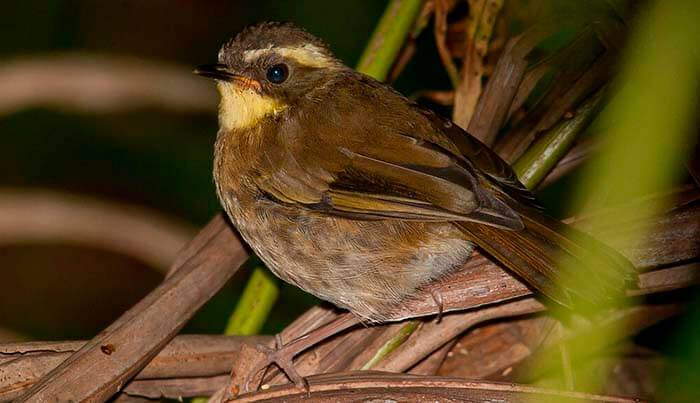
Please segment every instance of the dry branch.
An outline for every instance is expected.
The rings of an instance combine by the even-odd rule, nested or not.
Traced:
[[[449,402],[472,401],[497,401],[510,402],[533,401],[571,401],[592,402],[596,401],[622,403],[639,403],[639,399],[596,395],[574,392],[552,390],[523,385],[475,381],[454,378],[419,376],[407,374],[397,374],[372,371],[362,371],[309,376],[310,394],[291,385],[275,386],[263,391],[242,396],[236,401],[245,402],[266,401],[343,402],[374,401],[374,399],[404,401],[436,401]]]
[[[15,244],[31,242],[48,242],[75,243],[80,245],[93,246],[134,257],[162,271],[170,265],[178,252],[192,237],[196,232],[194,228],[186,224],[148,209],[80,196],[51,191],[36,191],[13,189],[2,189],[0,193],[0,244]]]
[[[176,337],[137,374],[134,379],[149,379],[207,377],[229,373],[232,362],[235,362],[242,344],[266,343],[272,338],[263,336],[252,337],[200,335],[182,335]],[[43,376],[85,345],[87,341],[75,341],[73,342],[32,342],[0,344],[0,402],[8,401],[19,396],[22,392],[32,386]]]
[[[516,93],[523,79],[528,63],[525,57],[541,40],[554,32],[552,27],[538,27],[527,31],[517,37],[510,39],[507,43],[497,63],[493,74],[487,83],[468,127],[468,132],[489,146],[493,144],[510,108]]]
[[[507,376],[511,366],[530,355],[552,333],[556,320],[550,316],[542,315],[529,315],[524,317],[490,323],[475,328],[461,336],[452,348],[438,374],[444,376],[452,376],[473,379],[498,379],[497,376]]]
[[[580,330],[573,334],[562,338],[542,348],[515,365],[513,369],[503,378],[520,382],[527,382],[542,376],[545,372],[553,370],[552,365],[560,361],[555,358],[562,346],[568,351],[580,354],[586,354],[589,358],[609,346],[640,331],[658,323],[682,311],[682,307],[677,304],[663,304],[659,305],[645,305],[626,308],[611,312],[593,323],[590,327]],[[619,329],[619,332],[612,332],[604,333],[604,328],[612,328]],[[606,334],[608,338],[600,340],[599,334]],[[609,338],[610,334],[615,334],[614,338]],[[577,356],[572,358],[579,359],[584,357]]]
[[[207,113],[215,110],[217,104],[216,93],[210,84],[192,75],[190,67],[170,65],[163,63],[109,55],[79,54],[69,53],[25,57],[3,62],[0,70],[0,116],[10,114],[25,108],[40,106],[72,111],[95,113],[110,113],[146,107],[157,107],[178,112],[197,113]]]
[[[448,76],[454,85],[456,86],[458,82],[458,70],[452,58],[452,56],[446,44],[446,36],[448,28],[448,23],[447,18],[450,10],[456,6],[457,2],[456,0],[433,0],[434,6],[434,33],[437,49]]]
[[[482,92],[482,80],[485,75],[485,59],[488,53],[490,39],[496,23],[498,14],[503,4],[503,0],[477,0],[469,2],[469,19],[467,17],[464,44],[465,48],[463,56],[463,64],[459,76],[459,82],[455,90],[453,114],[453,121],[459,126],[466,129],[469,125]]]
[[[456,340],[447,343],[442,347],[432,353],[407,371],[407,373],[417,375],[436,375],[438,371],[441,367],[450,351],[456,342]]]
[[[22,398],[96,399],[105,398],[117,392],[123,383],[137,373],[174,334],[184,322],[232,273],[234,268],[243,261],[246,255],[234,233],[221,217],[217,217],[181,253],[174,266],[178,267],[158,289],[61,365]],[[628,224],[630,228],[661,223],[650,236],[651,244],[646,247],[635,247],[633,251],[622,249],[638,266],[645,267],[676,262],[678,256],[688,257],[699,252],[700,247],[688,243],[688,239],[695,240],[700,239],[700,206],[694,202],[698,197],[698,191],[685,190],[682,204],[668,214],[652,219]],[[449,279],[431,286],[441,290],[446,310],[461,310],[530,295],[530,291],[517,280],[483,257],[475,256],[464,268]],[[407,369],[443,345],[457,334],[447,323],[448,318],[464,315],[456,326],[472,325],[489,318],[510,316],[543,309],[541,304],[530,298],[459,314],[448,315],[443,320],[442,326],[430,326],[447,337],[440,341],[438,336],[400,360],[401,351],[396,351],[388,362],[399,362],[398,368]],[[297,320],[282,333],[283,340],[289,341],[337,317],[337,312],[319,307],[311,310]],[[436,313],[436,308],[428,290],[394,314],[395,320]],[[340,341],[331,352],[335,360],[353,361],[345,354],[349,352],[354,356],[364,344],[356,342],[351,344]],[[657,288],[667,280],[664,276],[653,273],[642,275],[642,287]],[[312,351],[303,354],[298,363],[311,359],[330,368],[329,361]],[[674,273],[671,281],[681,280],[687,285],[688,268],[680,275]],[[663,253],[652,243],[660,241],[665,245]],[[376,332],[375,328],[362,328],[356,331],[368,333]],[[621,237],[611,237],[624,244],[624,230]],[[585,226],[585,220],[580,220],[576,225]],[[309,365],[310,372],[317,372],[313,365]],[[354,332],[349,332],[345,337],[352,337]],[[664,288],[673,286],[665,283]]]
[[[156,399],[165,398],[181,400],[184,397],[210,396],[222,387],[230,379],[230,375],[218,375],[220,376],[202,377],[195,377],[164,379],[135,380],[129,383],[120,394],[132,397],[142,397],[150,399]]]
[[[617,326],[622,332],[616,334],[616,338],[597,345],[589,345],[591,355],[629,335],[635,334],[679,312],[682,308],[674,303],[660,305],[642,305],[611,312],[609,316],[605,317],[588,327],[573,332],[569,331],[560,332],[561,326],[554,318],[547,316],[529,317],[490,324],[477,328],[461,337],[440,369],[439,375],[505,381],[523,380],[523,375],[534,376],[527,373],[527,369],[536,369],[535,365],[547,354],[551,355],[555,349],[558,355],[561,342],[566,339],[568,343],[579,338],[592,327],[596,329],[600,326]],[[537,369],[539,373],[547,368]],[[545,347],[544,352],[539,348]]]
[[[119,391],[125,383],[143,368],[175,335],[192,315],[234,274],[247,257],[247,253],[225,219],[220,215],[214,219],[182,250],[177,265],[166,280],[136,305],[37,383],[17,401],[60,401],[105,400]]]

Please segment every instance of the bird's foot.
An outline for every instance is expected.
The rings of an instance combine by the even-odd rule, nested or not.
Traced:
[[[278,366],[283,373],[299,388],[304,388],[309,394],[309,385],[305,378],[300,375],[296,370],[293,363],[293,357],[299,352],[291,344],[286,346],[283,345],[280,335],[275,334],[276,348],[271,348],[260,344],[256,345],[256,349],[266,355],[265,359],[249,371],[244,384],[246,392],[250,391],[250,383],[257,374],[273,363]]]
[[[431,289],[430,292],[431,295],[433,300],[437,306],[438,310],[437,319],[436,318],[436,323],[440,322],[442,318],[444,306],[442,295],[440,291],[435,289]]]
[[[264,359],[250,370],[243,383],[246,392],[250,391],[249,385],[259,372],[263,370],[273,363],[277,365],[295,385],[306,390],[309,395],[309,386],[307,382],[303,377],[299,375],[295,368],[292,360],[298,354],[324,340],[340,332],[353,326],[358,323],[358,319],[348,312],[337,317],[332,321],[321,326],[302,336],[292,340],[285,345],[283,345],[280,335],[276,335],[276,348],[272,349],[266,346],[257,346],[256,349],[265,355]]]

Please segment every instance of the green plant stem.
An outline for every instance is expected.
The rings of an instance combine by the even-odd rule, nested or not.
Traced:
[[[262,267],[258,266],[253,271],[235,309],[231,315],[225,329],[224,334],[229,335],[253,335],[258,333],[262,328],[271,310],[279,295],[279,288],[278,284],[279,280],[268,271]]]
[[[381,81],[385,80],[407,37],[411,32],[422,6],[423,0],[392,0],[388,5],[358,63],[357,70]]]
[[[529,189],[534,189],[566,154],[573,144],[578,135],[586,129],[601,109],[605,96],[605,87],[603,87],[576,109],[573,117],[559,122],[532,145],[514,164],[513,168],[521,182]]]
[[[394,336],[383,345],[368,362],[363,365],[362,370],[368,370],[370,369],[407,340],[410,335],[417,329],[420,322],[416,320],[412,320],[405,323]]]

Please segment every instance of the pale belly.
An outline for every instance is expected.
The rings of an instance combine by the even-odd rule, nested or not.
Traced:
[[[386,318],[394,307],[414,295],[417,288],[450,272],[469,258],[474,247],[452,223],[427,223],[389,220],[373,221],[360,221],[324,215],[302,209],[286,207],[259,201],[253,205],[242,206],[229,204],[227,210],[232,220],[248,244],[278,277],[340,307],[348,309],[367,320],[380,321]]]

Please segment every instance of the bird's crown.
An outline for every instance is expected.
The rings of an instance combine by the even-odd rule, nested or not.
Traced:
[[[218,55],[218,62],[229,66],[236,67],[242,63],[251,63],[260,57],[273,54],[292,59],[302,65],[312,67],[331,67],[340,63],[334,56],[325,42],[302,28],[290,22],[262,22],[247,27],[223,45]]]

